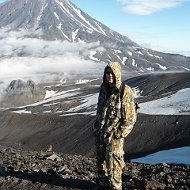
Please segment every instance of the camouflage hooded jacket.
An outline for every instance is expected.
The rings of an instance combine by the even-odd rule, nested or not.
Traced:
[[[121,68],[119,63],[115,62],[113,62],[106,67],[104,71],[103,83],[102,83],[98,99],[97,110],[96,120],[93,129],[95,135],[102,134],[104,135],[104,139],[108,142],[110,142],[112,138],[119,138],[126,137],[131,131],[136,121],[137,115],[134,97],[133,91],[132,90],[129,86],[125,85],[122,91],[121,72]],[[106,81],[106,71],[108,67],[112,70],[115,76],[115,85],[116,86],[111,89],[110,88]]]

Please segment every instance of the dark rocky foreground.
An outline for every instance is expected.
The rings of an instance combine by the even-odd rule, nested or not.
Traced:
[[[77,155],[71,155],[61,154],[51,151],[24,151],[20,149],[6,148],[1,146],[0,151],[0,188],[4,190],[7,189],[49,189],[93,189],[95,186],[95,181],[97,176],[96,169],[96,161],[94,158],[90,158]],[[123,175],[123,189],[190,189],[190,166],[185,165],[161,164],[154,165],[131,163],[126,163]]]

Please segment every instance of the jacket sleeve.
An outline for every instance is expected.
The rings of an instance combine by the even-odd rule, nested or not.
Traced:
[[[92,131],[94,135],[98,134],[99,130],[99,125],[98,118],[97,115],[93,126],[92,127]]]
[[[125,86],[123,96],[121,102],[121,123],[116,133],[116,137],[118,138],[125,137],[131,132],[136,121],[137,117],[136,102],[135,103],[134,93],[132,89],[128,86]]]

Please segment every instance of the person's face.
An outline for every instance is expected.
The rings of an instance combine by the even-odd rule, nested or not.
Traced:
[[[111,85],[115,83],[115,76],[113,72],[109,67],[106,71],[106,78],[107,82]]]

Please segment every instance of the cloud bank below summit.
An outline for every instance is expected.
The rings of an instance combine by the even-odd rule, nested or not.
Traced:
[[[65,41],[46,41],[41,39],[31,38],[24,37],[31,34],[32,33],[24,30],[19,32],[7,32],[4,30],[0,30],[0,56],[27,56],[42,57],[56,55],[69,55],[80,56],[82,55],[86,56],[90,55],[92,50],[91,49],[98,51],[104,51],[104,48],[100,46],[99,42],[90,43],[80,42],[72,43]],[[34,36],[37,33],[33,33]]]
[[[92,57],[95,51],[100,52],[104,51],[104,47],[100,47],[99,42],[93,43],[88,43],[83,42],[71,43],[63,41],[47,41],[40,39],[32,38],[28,38],[24,37],[29,33],[27,31],[13,32],[8,32],[8,33],[4,30],[0,30],[0,89],[5,88],[12,80],[19,79],[26,80],[31,79],[35,82],[51,82],[55,79],[62,79],[80,76],[86,77],[90,76],[91,77],[100,74],[103,69],[105,65],[101,63],[95,62],[92,60],[86,60],[82,57]]]

